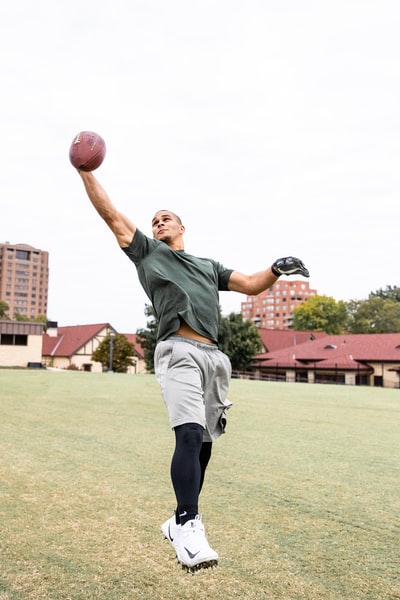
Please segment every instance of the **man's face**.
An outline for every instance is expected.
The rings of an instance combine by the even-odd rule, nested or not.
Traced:
[[[169,211],[164,210],[156,213],[152,221],[152,226],[153,238],[164,242],[168,245],[172,245],[177,240],[181,238],[184,231],[184,227],[173,213]]]

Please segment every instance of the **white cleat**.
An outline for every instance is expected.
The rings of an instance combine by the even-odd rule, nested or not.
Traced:
[[[164,536],[171,544],[177,554],[177,550],[178,540],[180,535],[181,529],[181,525],[176,524],[175,511],[171,518],[164,522],[161,526],[161,530]]]
[[[217,566],[218,562],[218,554],[209,545],[205,535],[205,529],[203,524],[199,515],[194,519],[189,521],[180,528],[179,536],[177,538],[178,542],[176,548],[178,560],[187,571],[193,573],[201,569]]]

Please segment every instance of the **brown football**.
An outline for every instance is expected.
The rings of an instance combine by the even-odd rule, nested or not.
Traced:
[[[72,165],[77,169],[83,171],[92,171],[98,168],[102,163],[105,157],[106,151],[106,146],[103,138],[98,133],[87,131],[82,131],[75,136],[71,144],[69,152],[69,158]]]

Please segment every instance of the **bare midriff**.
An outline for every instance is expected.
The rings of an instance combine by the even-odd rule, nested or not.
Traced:
[[[198,341],[205,343],[211,344],[215,343],[213,341],[207,338],[202,336],[192,329],[186,322],[182,322],[180,327],[179,328],[175,333],[176,334]]]

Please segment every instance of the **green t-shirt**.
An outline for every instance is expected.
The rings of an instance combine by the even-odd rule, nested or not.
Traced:
[[[172,250],[166,243],[149,238],[137,229],[130,245],[122,249],[135,264],[140,282],[151,302],[155,311],[159,324],[157,340],[163,340],[178,330],[183,319],[191,328],[201,335],[217,342],[218,332],[219,306],[219,291],[227,291],[229,279],[233,269],[227,269],[219,263],[211,259],[205,258],[199,258],[188,254],[183,250]]]

